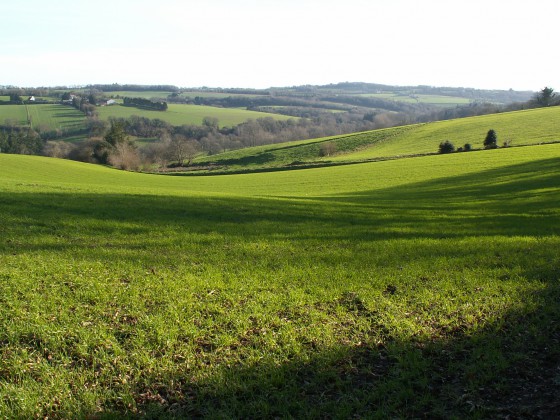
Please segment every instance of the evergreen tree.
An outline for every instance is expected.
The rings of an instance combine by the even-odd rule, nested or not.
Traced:
[[[118,144],[123,143],[127,140],[127,135],[124,128],[124,124],[119,121],[111,121],[111,126],[104,138],[105,141],[114,147]]]
[[[493,149],[497,148],[497,135],[495,131],[496,130],[490,129],[487,134],[483,144],[485,149]]]

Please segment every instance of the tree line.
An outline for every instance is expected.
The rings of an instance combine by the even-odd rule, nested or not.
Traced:
[[[123,97],[123,105],[125,106],[136,107],[142,109],[162,111],[166,111],[168,108],[167,102],[163,101],[153,101],[149,99],[136,97],[133,98],[129,97]]]

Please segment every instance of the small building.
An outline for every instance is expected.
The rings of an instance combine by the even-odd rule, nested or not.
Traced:
[[[36,100],[34,96],[30,96],[28,99],[28,101],[34,102]]]
[[[116,104],[116,100],[112,99],[108,99],[110,100],[107,100],[106,104],[107,106]]]

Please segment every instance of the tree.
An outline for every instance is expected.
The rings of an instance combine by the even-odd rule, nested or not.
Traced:
[[[495,131],[496,130],[490,129],[487,134],[483,144],[484,145],[484,149],[494,149],[498,147],[497,144],[497,135]]]
[[[330,141],[322,144],[321,144],[320,148],[319,155],[323,157],[328,157],[335,153],[336,151],[336,143]]]
[[[125,142],[121,142],[116,145],[110,153],[108,157],[108,161],[111,165],[120,169],[127,170],[138,170],[141,165],[141,161],[140,156],[137,149],[134,145]]]
[[[472,149],[472,147],[470,143],[466,143],[463,147],[463,150],[466,151],[471,151]]]
[[[214,117],[207,116],[203,118],[203,125],[211,129],[213,129],[217,130],[219,127],[219,122],[218,118]]]
[[[111,121],[111,127],[103,139],[113,147],[117,146],[117,144],[126,142],[128,138],[124,128],[124,124],[119,121]]]
[[[67,158],[72,152],[76,147],[73,143],[65,141],[47,141],[44,146],[43,153],[46,156],[58,158]]]
[[[177,166],[188,166],[190,163],[199,152],[199,144],[196,140],[191,140],[181,135],[174,135],[169,143],[169,154],[170,160],[173,160],[177,162]]]
[[[9,95],[10,99],[10,102],[15,103],[20,103],[22,102],[22,98],[19,94],[15,93],[13,93]]]
[[[440,154],[444,154],[451,153],[455,151],[455,146],[448,140],[445,141],[440,143],[439,146],[439,152]]]
[[[535,101],[539,106],[546,107],[552,105],[556,96],[556,94],[552,88],[546,87],[545,87],[535,95]]]

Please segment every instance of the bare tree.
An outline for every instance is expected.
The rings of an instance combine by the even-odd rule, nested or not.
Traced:
[[[118,143],[111,152],[109,156],[108,161],[111,165],[120,169],[127,170],[138,170],[141,165],[141,160],[138,151],[134,146],[129,143],[124,142],[122,143]]]
[[[331,141],[321,143],[319,155],[324,157],[328,157],[335,153],[336,151],[336,143],[335,143]]]
[[[76,147],[74,144],[66,141],[47,141],[43,149],[43,154],[46,156],[58,158],[68,158]]]
[[[184,136],[180,135],[176,135],[171,138],[169,146],[169,155],[172,160],[176,161],[178,166],[188,166],[194,158],[199,153],[200,149],[198,142],[194,140],[189,139]]]

